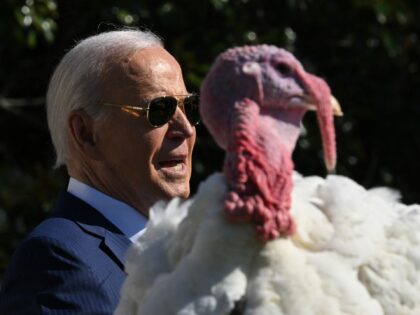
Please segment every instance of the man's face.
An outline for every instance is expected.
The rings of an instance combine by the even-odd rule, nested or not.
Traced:
[[[191,174],[193,148],[196,136],[195,127],[191,126],[181,109],[178,107],[172,119],[166,124],[157,128],[150,125],[145,114],[117,108],[111,108],[110,118],[96,124],[96,143],[103,159],[98,162],[104,187],[112,196],[125,202],[144,212],[157,201],[162,199],[167,200],[173,197],[188,197],[190,191],[189,182]],[[105,101],[110,103],[126,105],[137,105],[159,96],[182,95],[188,94],[184,83],[180,66],[173,57],[162,48],[157,47],[143,49],[135,53],[121,63],[113,64],[110,69],[110,75],[106,85]]]

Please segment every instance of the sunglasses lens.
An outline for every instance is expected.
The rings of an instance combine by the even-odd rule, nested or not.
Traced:
[[[189,121],[192,125],[196,125],[198,124],[200,120],[199,111],[199,96],[197,95],[191,95],[185,98],[183,103],[186,116]]]
[[[172,97],[160,97],[151,101],[149,106],[148,117],[149,120],[152,125],[158,127],[163,125],[167,123],[171,119],[175,112],[177,107],[177,100]]]

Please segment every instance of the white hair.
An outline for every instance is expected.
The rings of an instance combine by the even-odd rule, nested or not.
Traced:
[[[138,50],[148,47],[163,45],[159,37],[150,32],[130,29],[119,30],[107,32],[89,37],[81,41],[65,55],[55,70],[50,82],[47,93],[47,114],[48,124],[52,140],[56,153],[56,160],[55,167],[65,164],[69,157],[68,139],[69,131],[67,120],[71,111],[82,109],[95,119],[105,119],[106,110],[101,105],[104,92],[107,68],[110,61],[114,62],[128,57]]]

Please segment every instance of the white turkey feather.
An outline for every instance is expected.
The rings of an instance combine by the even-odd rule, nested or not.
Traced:
[[[193,315],[229,314],[237,301],[246,295],[246,315],[292,314],[297,315],[365,315],[420,315],[420,206],[404,206],[389,194],[385,198],[377,191],[368,191],[350,179],[339,176],[329,176],[325,179],[318,177],[305,177],[295,174],[291,212],[298,228],[292,238],[281,238],[265,243],[257,241],[253,225],[229,223],[223,216],[223,201],[227,190],[223,175],[215,174],[206,180],[200,187],[195,197],[185,203],[175,199],[165,207],[156,207],[152,210],[147,230],[140,240],[130,248],[127,258],[128,277],[123,287],[121,300],[116,311],[117,315],[128,314],[156,315],[163,314]]]

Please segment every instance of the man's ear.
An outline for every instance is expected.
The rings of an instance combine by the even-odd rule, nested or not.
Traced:
[[[98,154],[98,150],[95,139],[95,123],[94,119],[83,110],[77,110],[70,113],[68,119],[68,124],[70,133],[70,137],[76,150],[78,150],[81,154],[86,155],[92,158],[96,158]]]

